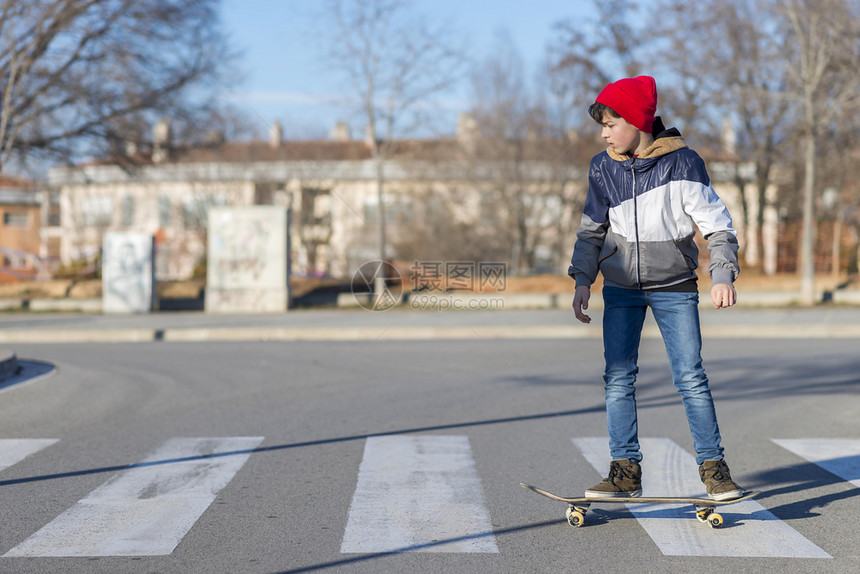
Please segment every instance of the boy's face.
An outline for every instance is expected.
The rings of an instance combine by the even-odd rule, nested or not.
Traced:
[[[601,136],[612,149],[617,153],[622,155],[631,154],[639,147],[641,131],[621,117],[613,117],[608,114],[604,114],[602,125]]]

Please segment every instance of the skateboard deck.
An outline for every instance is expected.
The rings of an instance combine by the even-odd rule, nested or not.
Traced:
[[[688,504],[694,506],[696,510],[696,517],[700,522],[707,523],[713,528],[719,528],[724,524],[723,517],[715,511],[717,506],[732,504],[753,498],[759,493],[755,491],[746,491],[742,497],[723,501],[715,500],[708,498],[686,497],[601,497],[597,498],[575,497],[563,497],[531,485],[521,483],[521,486],[545,497],[567,503],[566,517],[570,525],[576,527],[582,526],[587,511],[591,504],[617,503],[638,504]]]

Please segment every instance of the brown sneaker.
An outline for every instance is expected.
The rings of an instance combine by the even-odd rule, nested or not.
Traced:
[[[700,477],[706,487],[708,495],[711,499],[720,501],[729,500],[742,497],[744,493],[744,489],[732,481],[729,469],[725,460],[706,460],[699,468]]]
[[[585,491],[585,498],[598,498],[605,497],[612,498],[635,497],[641,496],[641,467],[637,461],[626,459],[611,460],[609,475],[596,485]]]

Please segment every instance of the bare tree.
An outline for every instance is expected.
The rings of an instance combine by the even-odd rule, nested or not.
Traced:
[[[387,255],[384,187],[385,183],[385,165],[392,155],[394,139],[413,132],[424,124],[423,108],[458,79],[464,59],[450,27],[444,25],[432,26],[427,19],[413,16],[409,11],[409,3],[403,0],[328,0],[326,19],[331,21],[329,63],[348,80],[357,105],[366,123],[366,138],[371,148],[375,171],[378,206],[377,228],[380,260],[385,260]],[[384,293],[382,278],[377,278],[376,293]]]
[[[565,215],[574,197],[571,181],[574,148],[565,128],[563,112],[551,112],[549,99],[531,91],[525,77],[523,63],[508,34],[502,33],[497,37],[493,56],[476,64],[472,76],[473,103],[469,112],[478,142],[471,149],[475,183],[482,188],[483,217],[482,224],[493,228],[493,233],[505,243],[513,272],[526,272],[538,267],[538,250],[547,249],[555,255],[561,250],[565,234]]]
[[[855,112],[860,98],[860,86],[857,82],[857,76],[860,71],[860,17],[855,3],[843,0],[780,0],[777,7],[780,14],[784,16],[790,41],[785,43],[787,50],[787,68],[791,81],[789,92],[800,107],[798,123],[803,149],[804,179],[803,184],[803,217],[801,243],[801,303],[811,305],[815,300],[815,275],[814,254],[815,232],[815,203],[817,179],[818,147],[823,128],[836,122],[846,113]]]
[[[169,114],[178,132],[201,133],[211,125],[203,119],[214,108],[209,89],[215,86],[231,57],[217,23],[218,0],[0,0],[0,167],[12,157],[37,151],[66,158],[88,151],[94,153],[121,150],[126,142],[141,143],[154,117]]]
[[[585,26],[581,20],[562,20],[555,24],[556,36],[551,45],[551,68],[555,76],[555,82],[564,82],[571,97],[578,107],[584,110],[594,101],[594,97],[609,83],[623,76],[635,76],[646,72],[639,48],[650,39],[637,28],[631,25],[631,15],[636,15],[639,8],[638,3],[631,0],[595,0],[593,4],[594,16]],[[583,111],[582,117],[588,117]]]
[[[427,185],[416,187],[408,191],[411,209],[408,215],[393,218],[401,227],[409,230],[409,234],[394,234],[393,243],[399,258],[424,264],[446,262],[506,261],[510,253],[509,247],[494,227],[480,224],[479,215],[474,214],[471,202],[477,191],[475,182],[459,181],[444,185]]]
[[[793,133],[792,107],[785,91],[788,84],[782,45],[785,35],[773,34],[774,17],[762,0],[737,0],[712,4],[689,2],[682,0],[665,0],[655,12],[655,20],[651,28],[659,37],[658,48],[664,55],[655,59],[667,71],[666,76],[684,78],[680,101],[676,108],[700,137],[715,146],[716,135],[723,131],[722,124],[729,121],[739,140],[722,146],[730,161],[752,160],[755,165],[754,198],[747,189],[747,181],[736,168],[735,182],[740,193],[745,227],[749,231],[744,253],[747,264],[758,265],[760,261],[761,232],[775,163]],[[752,201],[759,206],[755,218],[751,218],[749,205]],[[673,86],[663,94],[676,93]]]

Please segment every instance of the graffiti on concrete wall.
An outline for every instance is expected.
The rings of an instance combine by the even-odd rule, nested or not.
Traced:
[[[287,213],[284,208],[265,206],[246,207],[221,207],[209,209],[209,244],[207,264],[207,284],[206,307],[208,311],[257,311],[286,310],[288,285],[287,276]]]
[[[154,259],[153,240],[151,236],[139,233],[105,233],[103,241],[102,275],[103,313],[143,313],[151,310],[154,290],[153,267]]]

